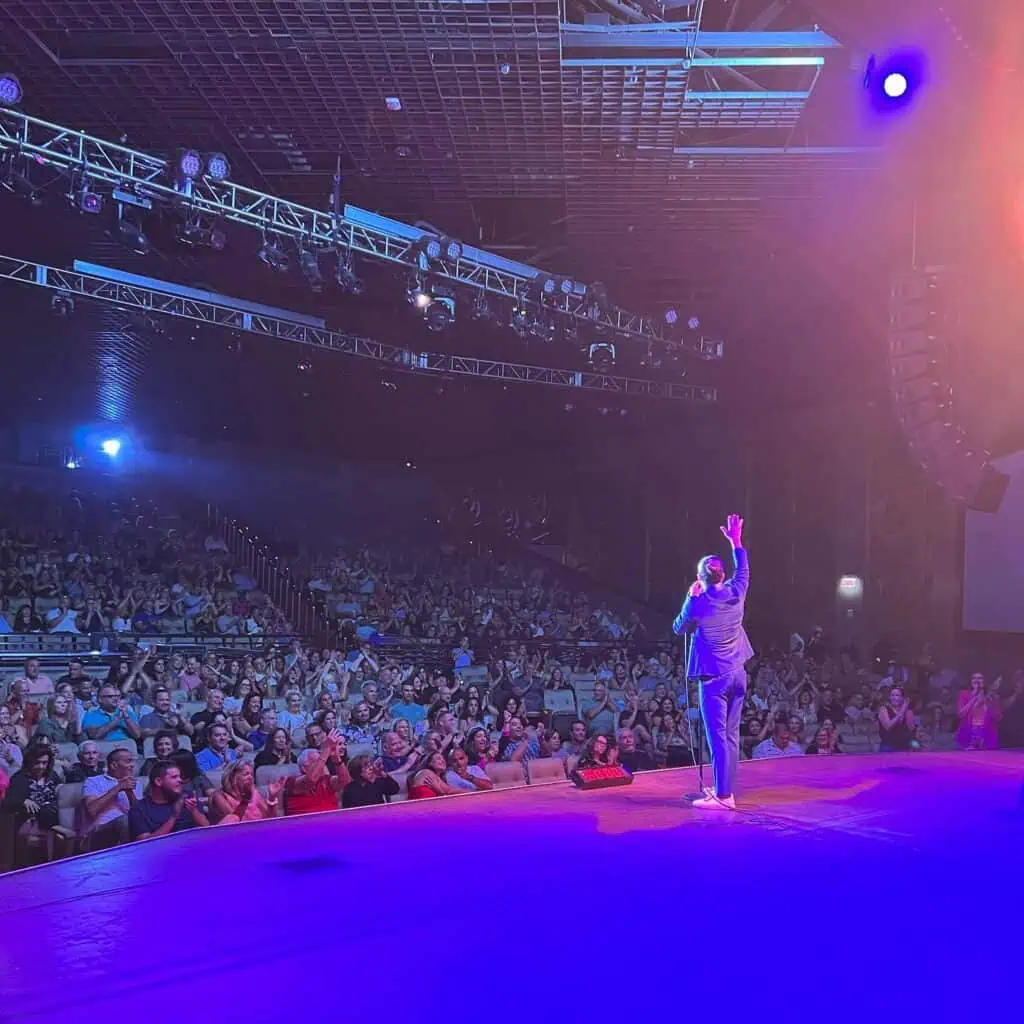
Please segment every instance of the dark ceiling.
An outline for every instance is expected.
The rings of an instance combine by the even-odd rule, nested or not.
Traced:
[[[926,0],[904,0],[897,11],[881,0],[705,0],[701,28],[795,30],[821,25],[845,46],[829,56],[808,104],[707,103],[697,113],[683,102],[687,90],[714,91],[724,84],[713,72],[619,63],[567,65],[559,24],[605,13],[612,24],[653,22],[662,7],[647,0],[317,0],[141,0],[115,4],[98,0],[7,0],[0,9],[0,68],[15,71],[25,87],[25,112],[159,154],[186,145],[227,152],[239,183],[325,208],[336,159],[342,157],[345,201],[403,219],[421,221],[505,255],[585,280],[604,279],[618,304],[639,310],[686,302],[735,345],[731,357],[747,362],[747,393],[756,398],[775,374],[820,397],[823,380],[843,366],[856,381],[868,365],[861,350],[824,358],[813,343],[823,321],[847,311],[846,334],[877,332],[885,317],[873,255],[886,236],[870,229],[859,211],[877,193],[875,160],[856,157],[796,160],[692,155],[700,147],[856,146],[869,141],[859,115],[858,60],[913,27],[972,58],[988,43],[992,25],[956,12],[979,6],[948,0],[942,18]],[[364,404],[368,436],[417,431],[379,405],[380,374],[360,368],[302,371],[303,353],[243,339],[243,347],[261,358],[259,375],[231,337],[197,338],[175,326],[162,334],[119,311],[93,311],[45,329],[57,367],[71,358],[54,338],[70,332],[78,338],[77,386],[88,380],[99,390],[98,408],[124,418],[150,414],[171,430],[184,419],[246,434],[248,418],[265,417],[269,432],[295,443],[323,433],[343,394],[347,412]],[[322,315],[339,327],[392,340],[423,339],[422,325],[395,319],[394,281],[371,279],[364,299],[310,296],[299,281],[272,280],[247,251],[243,260],[175,247],[171,226],[154,227],[157,255],[138,261],[65,211],[15,211],[9,196],[0,204],[0,252],[58,263],[80,257]],[[563,430],[565,398],[557,393],[542,415],[521,394],[482,403],[476,414],[502,436],[502,416],[516,425],[507,438],[552,415],[539,437]],[[773,69],[751,85],[800,90],[811,84],[791,69]],[[187,400],[194,365],[208,367],[217,399]],[[532,358],[512,338],[495,334],[486,344],[503,358]],[[27,325],[44,300],[29,295],[7,305]],[[478,332],[446,337],[450,349],[473,351]],[[668,4],[665,19],[693,18],[698,5]],[[693,382],[721,383],[709,366],[692,369]],[[605,422],[610,415],[597,400],[587,410]],[[197,346],[196,364],[181,357],[188,345]],[[386,109],[391,95],[401,99],[401,112]],[[426,402],[422,419],[440,431]],[[660,424],[664,410],[642,413]]]

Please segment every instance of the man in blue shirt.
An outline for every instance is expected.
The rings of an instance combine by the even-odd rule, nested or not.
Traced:
[[[120,690],[114,684],[104,683],[100,688],[98,698],[100,707],[87,709],[81,720],[81,728],[92,741],[116,741],[141,738],[141,731],[137,719]]]
[[[401,694],[400,699],[392,703],[389,710],[392,720],[403,718],[408,720],[414,729],[426,720],[426,710],[423,705],[415,702],[415,690],[413,684],[409,682],[404,682],[401,687]]]
[[[749,584],[749,565],[742,541],[743,519],[731,514],[721,531],[731,544],[735,566],[734,576],[727,580],[721,558],[713,555],[705,556],[698,565],[698,578],[691,588],[673,627],[675,635],[693,632],[687,668],[687,678],[700,680],[700,703],[711,754],[715,789],[691,804],[698,809],[736,809],[734,793],[740,746],[740,726],[747,683],[745,664],[754,654],[743,626],[745,600]]]
[[[207,744],[196,756],[196,761],[199,768],[204,773],[223,770],[230,763],[237,759],[237,753],[230,748],[230,734],[226,725],[216,722],[207,729]]]

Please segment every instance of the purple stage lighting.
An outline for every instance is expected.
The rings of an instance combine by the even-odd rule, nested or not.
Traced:
[[[871,57],[866,70],[864,82],[872,108],[879,114],[896,113],[912,103],[926,80],[926,60],[922,52],[914,50],[902,50],[888,55],[883,58]]]
[[[229,179],[231,170],[230,164],[226,156],[222,153],[210,153],[207,159],[207,175],[212,179],[216,181],[223,181]]]
[[[0,73],[0,104],[8,106],[16,106],[21,102],[23,95],[22,87],[17,77],[7,71]]]
[[[179,155],[178,165],[181,175],[187,179],[194,179],[199,176],[202,170],[202,159],[199,153],[194,150],[182,150]]]

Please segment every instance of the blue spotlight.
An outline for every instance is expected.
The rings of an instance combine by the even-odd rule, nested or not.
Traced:
[[[122,442],[116,438],[109,438],[102,441],[100,446],[103,453],[112,459],[117,457],[121,450],[122,446]]]
[[[880,58],[872,56],[867,65],[864,82],[873,109],[880,114],[893,113],[903,109],[913,102],[918,92],[925,83],[927,67],[923,53],[916,50],[901,50]]]

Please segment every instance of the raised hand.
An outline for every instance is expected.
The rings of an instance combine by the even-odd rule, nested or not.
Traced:
[[[689,597],[698,597],[704,594],[705,590],[704,583],[700,580],[696,580],[691,586],[689,590]]]
[[[742,544],[742,532],[744,523],[742,518],[735,514],[730,514],[727,518],[726,524],[720,527],[722,533],[730,542],[733,547],[740,547]]]

